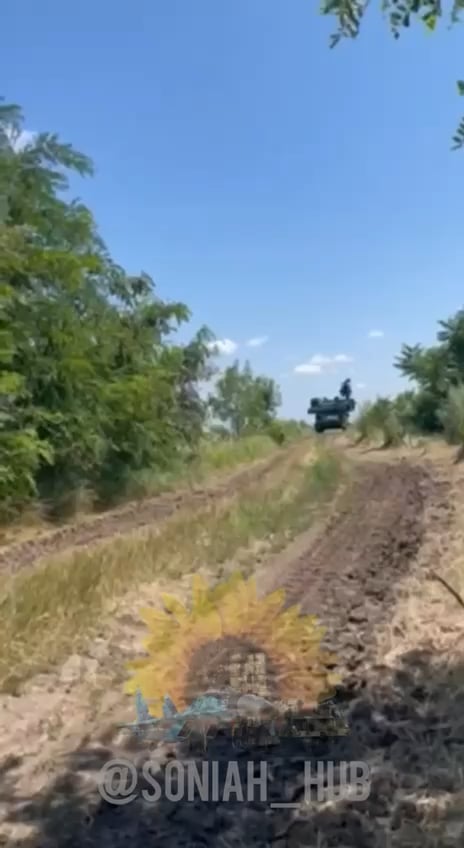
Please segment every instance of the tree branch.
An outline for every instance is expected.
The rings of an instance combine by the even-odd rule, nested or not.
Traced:
[[[455,599],[460,605],[460,606],[464,608],[464,600],[460,594],[442,577],[435,572],[430,572],[430,579],[436,580],[442,584]]]

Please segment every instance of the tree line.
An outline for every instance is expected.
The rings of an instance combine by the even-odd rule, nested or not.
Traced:
[[[161,299],[149,274],[130,275],[114,261],[90,210],[82,203],[69,198],[69,174],[93,175],[92,161],[52,133],[42,133],[24,143],[24,119],[20,107],[1,102],[0,107],[0,518],[5,519],[37,500],[48,506],[51,514],[62,511],[83,488],[91,490],[97,503],[105,504],[125,494],[135,473],[148,469],[159,473],[194,458],[207,429],[215,430],[218,421],[225,432],[238,436],[250,432],[272,432],[278,441],[284,438],[275,420],[282,399],[274,380],[253,374],[250,365],[235,363],[220,375],[212,395],[206,397],[203,389],[217,373],[214,357],[214,334],[204,326],[185,344],[175,343],[174,332],[191,317],[187,304]]]
[[[426,348],[420,344],[411,345],[405,344],[395,362],[396,368],[415,385],[413,389],[400,393],[394,398],[380,397],[373,403],[368,403],[361,409],[357,424],[361,439],[365,438],[377,431],[382,433],[386,445],[398,443],[408,434],[440,434],[445,436],[450,443],[464,444],[464,307],[446,320],[440,321],[436,344]]]

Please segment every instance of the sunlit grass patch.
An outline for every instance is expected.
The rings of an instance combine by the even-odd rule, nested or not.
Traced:
[[[344,470],[338,455],[320,450],[310,466],[295,457],[272,470],[266,480],[251,484],[237,496],[179,513],[152,532],[117,539],[93,549],[79,551],[70,557],[54,559],[30,572],[20,573],[5,586],[0,606],[0,624],[2,632],[0,647],[0,687],[13,692],[20,682],[37,672],[47,670],[71,653],[81,649],[109,613],[112,605],[128,591],[161,575],[174,576],[197,571],[202,566],[219,566],[238,550],[272,533],[275,545],[306,528],[312,519],[315,505],[328,502],[336,490]]]

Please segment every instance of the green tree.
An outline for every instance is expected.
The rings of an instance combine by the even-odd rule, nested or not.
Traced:
[[[416,390],[412,395],[408,392],[407,399],[410,420],[415,422],[418,429],[430,432],[443,430],[442,408],[446,404],[451,390],[464,384],[464,310],[459,310],[455,315],[444,321],[439,322],[440,329],[437,334],[437,345],[426,348],[420,345],[403,345],[400,355],[396,359],[395,365],[403,375],[416,384]]]
[[[275,418],[277,410],[281,403],[280,391],[274,380],[263,376],[254,376],[248,361],[241,370],[238,360],[233,365],[227,368],[216,383],[215,392],[209,399],[209,404],[214,416],[227,426],[235,437],[245,433],[262,431],[266,429]]]
[[[6,513],[39,494],[61,511],[83,487],[92,487],[102,498],[124,490],[132,474],[143,468],[161,469],[193,449],[200,436],[206,409],[199,392],[199,382],[210,374],[209,331],[204,327],[188,345],[176,345],[171,341],[172,333],[191,316],[183,303],[167,302],[157,296],[152,279],[145,273],[132,277],[114,263],[98,232],[92,213],[82,204],[68,199],[68,172],[90,177],[93,163],[52,134],[41,133],[24,145],[17,145],[23,130],[23,117],[17,106],[0,105],[0,377],[0,508]]]
[[[463,8],[463,0],[454,0],[446,5],[439,0],[382,0],[381,7],[394,38],[398,39],[402,31],[409,28],[413,22],[418,22],[429,31],[434,31],[444,17],[452,26],[460,22],[460,14]],[[334,17],[337,21],[337,29],[331,38],[330,46],[334,47],[344,38],[354,39],[358,36],[369,5],[369,0],[323,0],[321,11],[323,15]],[[464,147],[464,117],[460,123],[453,138],[453,149]],[[464,81],[458,80],[457,87],[459,95],[464,96]]]

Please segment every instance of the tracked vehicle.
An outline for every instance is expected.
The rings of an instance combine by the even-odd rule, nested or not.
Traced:
[[[307,414],[315,416],[315,422],[314,427],[316,431],[320,433],[327,429],[346,429],[349,422],[350,413],[354,411],[356,404],[354,398],[337,396],[332,399],[326,398],[312,398],[310,402],[310,406]]]

